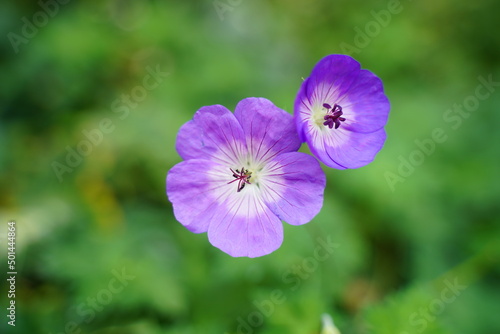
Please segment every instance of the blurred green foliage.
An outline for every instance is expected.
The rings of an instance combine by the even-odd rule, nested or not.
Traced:
[[[0,208],[2,333],[319,333],[321,314],[330,313],[342,333],[498,333],[499,267],[500,130],[500,95],[497,87],[465,116],[447,109],[473,101],[481,78],[500,81],[498,18],[500,2],[494,0],[460,1],[264,1],[137,1],[115,0],[60,3],[43,1],[4,1],[0,5],[0,120]],[[328,178],[323,211],[309,224],[299,227],[285,226],[284,246],[270,255],[258,259],[232,258],[210,245],[205,234],[194,235],[176,222],[165,194],[165,173],[180,160],[174,146],[178,129],[203,105],[222,104],[233,110],[238,101],[249,96],[265,97],[291,113],[296,91],[315,63],[326,54],[343,53],[346,45],[353,46],[353,56],[382,79],[392,105],[386,145],[372,164],[357,170],[325,170]],[[16,328],[7,325],[6,223],[10,218],[17,221]],[[140,90],[149,70],[158,68],[168,73],[154,90]],[[338,247],[321,262],[313,257],[320,238],[333,241]],[[414,140],[428,143],[437,127],[447,138],[426,155]],[[72,160],[74,166],[66,165],[69,152],[80,148],[89,154]],[[100,139],[95,132],[106,118],[113,128]],[[465,288],[456,296],[447,292],[454,279]],[[84,148],[85,132],[94,133],[95,144]],[[417,161],[401,175],[402,161],[410,162]],[[56,173],[54,162],[69,167]],[[37,26],[31,32],[23,18]],[[52,3],[45,11],[40,4]]]

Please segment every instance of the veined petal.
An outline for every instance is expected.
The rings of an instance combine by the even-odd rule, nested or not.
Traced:
[[[390,104],[388,99],[384,93],[382,81],[371,72],[367,70],[362,70],[358,72],[357,79],[340,101],[346,121],[341,125],[346,129],[354,132],[367,133],[379,130],[386,125],[390,108]]]
[[[277,107],[269,100],[262,98],[248,98],[239,102],[235,110],[235,115],[242,127],[244,131],[249,154],[257,163],[271,159],[277,155],[286,152],[297,151],[301,143],[295,127],[292,115]]]
[[[279,218],[292,225],[300,225],[309,222],[314,216],[318,214],[323,204],[323,198],[326,181],[325,175],[316,159],[311,156],[304,153],[296,152],[292,152],[279,155],[268,163],[262,173],[260,185],[260,189],[265,203]]]
[[[312,152],[326,165],[333,168],[342,169],[350,168],[350,169],[362,167],[373,161],[373,160],[382,147],[386,138],[386,134],[383,128],[377,131],[369,133],[357,133],[339,128],[340,131],[321,131],[317,129],[313,129],[310,133],[310,147]]]
[[[308,80],[307,85],[304,85],[306,95],[309,96],[311,101],[318,101],[318,103],[337,103],[339,102],[333,100],[343,96],[350,90],[352,84],[355,83],[357,72],[360,71],[360,64],[350,56],[344,55],[329,55],[320,60],[315,66]]]
[[[297,95],[294,105],[294,117],[297,130],[299,137],[302,142],[307,142],[307,134],[309,126],[313,123],[313,109],[316,102],[313,103],[310,98],[306,93],[306,87],[310,79],[306,79],[302,84]]]
[[[223,179],[218,173],[223,167],[209,160],[194,159],[190,159],[174,166],[168,173],[166,183],[167,195],[169,199],[173,204],[174,214],[177,220],[192,232],[197,233],[207,232],[211,220],[215,210],[221,200],[220,198],[221,188],[224,188],[230,178]]]
[[[201,107],[196,113],[193,120],[188,122],[182,126],[177,137],[176,144],[176,148],[178,152],[183,159],[205,159],[214,161],[228,165],[239,165],[241,160],[247,156],[247,150],[243,130],[233,114],[227,109],[220,105]]]
[[[253,258],[269,254],[279,248],[283,240],[283,226],[280,220],[266,205],[259,195],[257,187],[249,187],[238,193],[233,193],[232,196],[228,196],[223,204],[218,206],[208,230],[208,236],[211,244],[234,257],[240,257],[244,256]]]
[[[196,125],[193,120],[191,120],[182,125],[176,138],[176,149],[182,159],[186,160],[190,159],[205,158],[210,158],[209,148],[205,148],[203,142],[199,126]]]

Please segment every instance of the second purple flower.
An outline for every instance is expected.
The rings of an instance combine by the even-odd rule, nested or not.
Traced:
[[[301,140],[307,142],[313,154],[327,166],[338,169],[355,168],[361,167],[371,162],[382,147],[386,138],[384,127],[387,121],[390,104],[384,93],[382,81],[370,71],[361,69],[359,63],[351,57],[346,55],[331,55],[322,59],[314,68],[310,76],[302,83],[295,102],[294,110],[297,129]]]

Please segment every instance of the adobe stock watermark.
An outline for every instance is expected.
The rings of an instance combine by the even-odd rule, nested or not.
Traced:
[[[223,21],[227,12],[231,12],[244,1],[242,0],[213,0],[213,5],[218,16],[221,21]]]
[[[84,157],[88,156],[92,153],[94,148],[98,146],[103,142],[104,136],[112,133],[116,128],[116,123],[110,118],[106,117],[101,119],[97,126],[89,130],[84,128],[81,133],[85,139],[80,140],[75,147],[66,146],[66,155],[63,162],[53,161],[51,164],[53,170],[60,183],[63,181],[63,176],[67,173],[71,173],[84,161]],[[116,114],[120,120],[124,120],[130,115],[130,111],[136,108],[140,102],[144,101],[150,92],[158,87],[170,73],[162,72],[158,64],[154,69],[150,66],[146,66],[146,74],[142,81],[142,85],[138,85],[132,88],[128,94],[123,94],[112,102],[110,106],[111,111]]]
[[[370,12],[372,19],[366,23],[362,30],[359,26],[354,27],[355,36],[353,40],[353,44],[349,44],[344,42],[340,43],[339,47],[344,54],[352,55],[360,53],[362,49],[368,47],[373,40],[381,33],[382,29],[387,27],[392,20],[393,16],[402,12],[403,6],[400,0],[389,0],[386,9],[382,9],[378,11],[372,10]]]
[[[318,269],[320,263],[326,261],[340,245],[332,242],[330,235],[325,239],[319,236],[316,240],[318,244],[315,248],[312,256],[304,258],[299,264],[296,264],[282,274],[282,282],[287,285],[287,289],[276,289],[272,290],[268,298],[261,300],[255,300],[251,303],[255,306],[255,310],[244,317],[239,316],[237,319],[238,325],[236,334],[253,334],[255,329],[263,325],[265,319],[273,315],[277,305],[284,303],[287,299],[287,293],[295,291],[300,287],[303,282],[310,278],[312,273]],[[226,332],[225,334],[230,334]]]
[[[33,14],[31,18],[24,16],[21,18],[22,26],[20,30],[20,34],[13,32],[9,32],[7,36],[16,54],[19,52],[20,45],[27,44],[38,34],[39,30],[47,25],[50,19],[57,15],[61,6],[66,4],[71,0],[39,0],[38,3],[41,9]]]
[[[7,230],[8,242],[6,243],[7,247],[7,275],[9,275],[6,280],[9,288],[7,294],[8,299],[9,301],[7,309],[7,320],[8,325],[15,327],[16,325],[16,285],[17,277],[16,254],[16,241],[17,233],[16,221],[10,219],[7,223]]]
[[[431,132],[428,138],[416,139],[414,141],[416,148],[410,152],[408,156],[399,155],[398,159],[399,163],[397,172],[385,171],[384,176],[388,185],[393,193],[395,190],[395,186],[399,183],[403,183],[415,172],[415,168],[422,165],[430,155],[434,154],[437,145],[446,142],[448,138],[447,132],[450,131],[437,126]],[[493,81],[491,73],[487,78],[480,76],[478,78],[479,83],[475,88],[473,93],[465,97],[461,103],[454,103],[452,107],[443,112],[442,117],[445,123],[453,130],[458,130],[466,119],[467,119],[480,107],[480,102],[489,98],[496,88],[500,86],[500,82]]]
[[[116,295],[122,292],[136,277],[127,273],[125,268],[122,268],[120,272],[114,269],[110,272],[113,276],[109,281],[105,288],[101,289],[94,295],[87,298],[86,301],[81,303],[76,306],[76,313],[79,319],[75,321],[69,321],[65,324],[63,332],[51,333],[49,334],[68,334],[79,333],[82,331],[80,325],[84,322],[87,324],[94,320],[97,313],[103,311],[105,306],[111,303]]]
[[[447,306],[455,301],[467,287],[466,285],[462,285],[458,282],[458,278],[456,276],[452,282],[446,278],[443,282],[445,288],[441,290],[440,295],[428,303],[426,307],[421,307],[418,311],[414,312],[407,317],[410,325],[416,329],[411,333],[421,333],[427,328],[428,324],[436,320],[436,317],[441,314],[445,310]],[[403,331],[399,334],[410,334],[409,332]]]

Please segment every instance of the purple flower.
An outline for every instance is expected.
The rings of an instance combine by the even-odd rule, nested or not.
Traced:
[[[234,114],[221,105],[206,106],[197,111],[193,119],[182,126],[177,136],[176,149],[185,161],[174,166],[167,175],[167,196],[172,203],[176,219],[189,230],[195,233],[207,232],[211,244],[232,256],[258,257],[271,253],[281,245],[283,238],[283,226],[280,220],[284,220],[292,225],[304,224],[310,221],[322,208],[325,176],[317,160],[307,154],[296,152],[301,144],[291,115],[275,106],[268,100],[261,98],[247,98],[238,103]]]
[[[314,68],[309,78],[304,81],[299,91],[295,102],[294,111],[297,128],[301,140],[307,142],[313,154],[325,164],[330,167],[341,169],[361,167],[371,162],[382,147],[386,138],[384,127],[387,121],[390,105],[388,100],[384,93],[382,81],[370,71],[360,69],[360,64],[350,56],[342,55],[329,55],[321,60]]]

